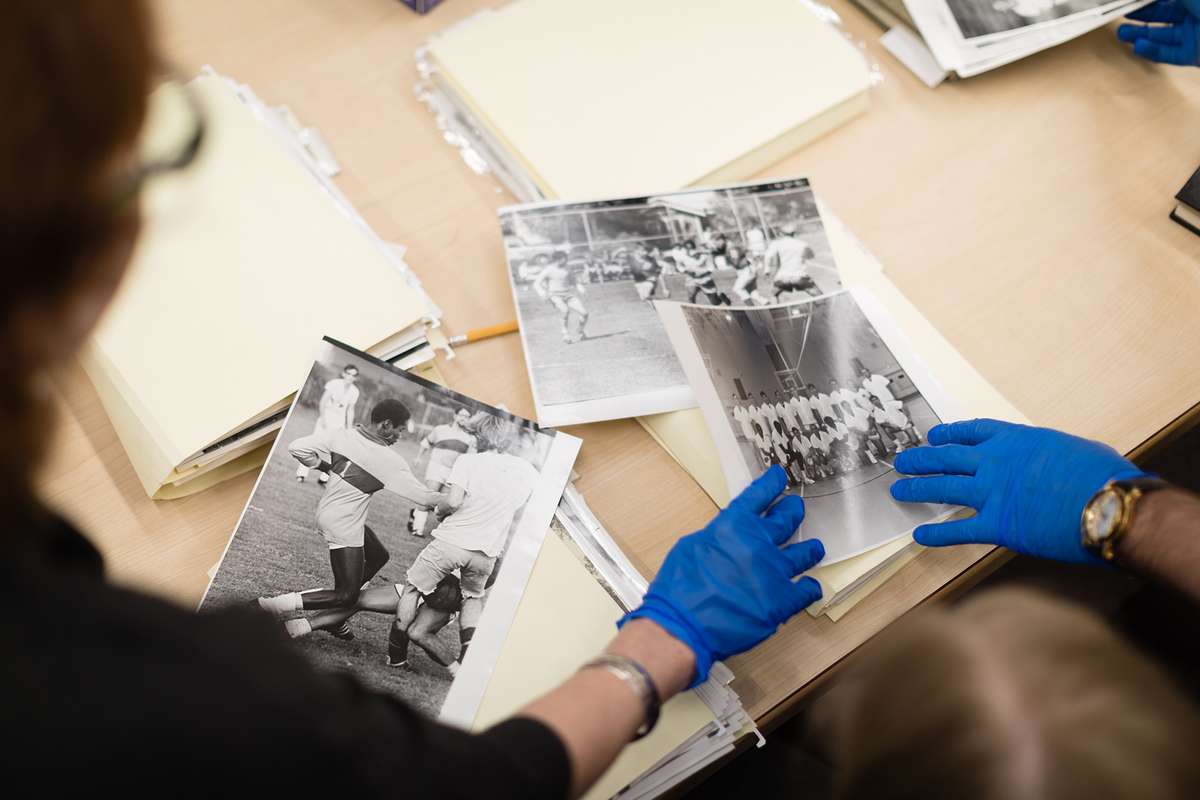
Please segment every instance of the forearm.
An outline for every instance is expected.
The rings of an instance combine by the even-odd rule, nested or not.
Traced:
[[[1117,561],[1130,569],[1174,588],[1200,603],[1200,497],[1180,489],[1170,488],[1147,495],[1138,505],[1132,526],[1117,547]]]
[[[519,715],[542,721],[559,736],[568,752],[572,768],[571,797],[577,797],[593,784],[614,760],[644,721],[644,708],[640,699],[623,681],[605,670],[592,668],[580,671],[554,690],[528,705]],[[648,671],[657,688],[663,703],[686,687],[695,669],[695,660],[691,651],[654,622],[636,618],[626,624],[608,646],[607,652],[632,659]]]

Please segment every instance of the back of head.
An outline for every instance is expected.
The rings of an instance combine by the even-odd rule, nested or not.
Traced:
[[[1200,724],[1192,708],[1164,672],[1122,640],[1092,613],[1029,591],[1003,590],[984,594],[953,609],[935,608],[919,611],[894,626],[869,647],[843,687],[832,693],[818,715],[827,719],[838,773],[836,797],[890,800],[959,796],[976,800],[1047,800],[1054,798],[1179,798],[1200,796],[1200,761],[1194,755]]]
[[[378,423],[386,421],[390,422],[393,428],[399,430],[407,428],[411,415],[410,411],[402,401],[394,398],[385,398],[374,405],[371,412],[371,423]]]
[[[511,420],[485,412],[480,412],[471,420],[471,427],[477,438],[477,446],[480,451],[491,451],[503,453],[509,450],[517,436],[517,424]]]

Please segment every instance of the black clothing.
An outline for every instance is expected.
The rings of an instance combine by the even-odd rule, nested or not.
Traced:
[[[413,798],[566,798],[570,765],[563,745],[550,729],[531,719],[513,719],[476,736],[437,724],[392,698],[369,692],[349,676],[319,673],[290,645],[277,623],[252,610],[199,614],[104,583],[102,558],[86,539],[65,522],[53,520],[35,529],[8,536],[13,549],[0,562],[0,594],[4,608],[0,629],[0,718],[8,735],[1,769],[9,792],[35,786],[39,797],[84,794],[126,798],[130,796],[241,796],[266,790],[270,795]]]

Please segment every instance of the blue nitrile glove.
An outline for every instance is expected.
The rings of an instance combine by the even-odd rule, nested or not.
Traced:
[[[985,543],[1003,546],[1019,553],[1070,562],[1100,563],[1100,559],[1083,548],[1081,540],[1081,516],[1085,505],[1107,481],[1146,475],[1107,445],[1052,430],[984,419],[937,425],[927,433],[928,446],[903,451],[895,458],[896,471],[910,475],[927,476],[899,480],[892,485],[892,495],[900,501],[943,503],[967,506],[978,511],[973,518],[919,526],[913,535],[920,544],[934,546],[968,543]]]
[[[777,464],[749,486],[702,530],[684,537],[674,545],[638,608],[622,617],[618,627],[635,618],[652,620],[694,651],[697,669],[689,688],[705,681],[713,662],[749,649],[772,635],[782,623],[821,597],[820,584],[809,576],[793,582],[794,577],[815,565],[825,555],[822,542],[812,539],[781,547],[796,531],[804,516],[804,500],[791,494],[771,505],[788,484],[785,471]]]
[[[1123,42],[1134,43],[1134,54],[1156,62],[1189,66],[1200,65],[1200,0],[1158,0],[1153,3],[1129,14],[1127,18],[1138,22],[1155,24],[1123,24],[1118,27],[1117,36]]]

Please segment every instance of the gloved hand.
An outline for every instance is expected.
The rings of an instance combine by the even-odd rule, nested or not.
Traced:
[[[976,508],[975,517],[917,527],[913,536],[920,544],[934,546],[967,543],[985,543],[1003,546],[1019,553],[1071,562],[1101,562],[1082,546],[1080,525],[1084,505],[1109,480],[1137,477],[1145,474],[1107,445],[1052,430],[983,419],[938,425],[928,431],[929,446],[902,451],[895,459],[896,471],[910,475],[927,476],[900,480],[892,485],[892,494],[898,501],[948,503]]]
[[[1134,44],[1134,54],[1156,62],[1189,66],[1200,66],[1200,0],[1158,0],[1153,3],[1129,14],[1127,18],[1138,22],[1155,24],[1124,24],[1118,27],[1117,34],[1121,41]]]
[[[788,484],[784,470],[776,465],[750,485],[703,529],[680,539],[673,547],[638,608],[621,618],[618,627],[637,617],[653,620],[694,652],[697,668],[689,689],[705,681],[713,662],[749,649],[772,635],[780,625],[821,597],[820,585],[809,576],[793,582],[793,577],[817,564],[825,554],[822,542],[812,539],[781,547],[796,531],[805,515],[801,497],[790,495],[771,505]]]

